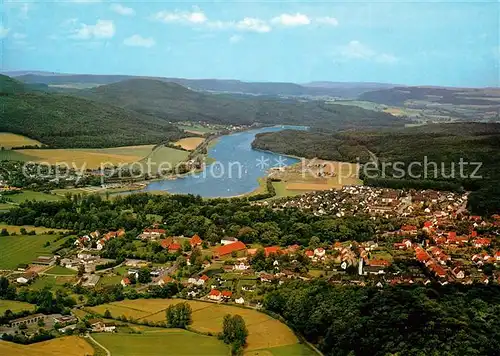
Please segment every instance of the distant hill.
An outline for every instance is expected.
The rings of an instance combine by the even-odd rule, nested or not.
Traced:
[[[106,104],[71,96],[33,91],[28,87],[17,81],[6,76],[0,75],[0,98],[2,106],[0,113],[0,131],[21,134],[39,141],[52,147],[64,148],[73,147],[107,147],[146,144],[156,144],[177,139],[183,136],[182,132],[175,127],[163,120]]]
[[[373,89],[390,87],[393,86],[389,84],[367,83],[337,83],[326,85],[314,85],[314,83],[303,85],[291,83],[261,82],[245,82],[237,80],[201,79],[168,78],[158,77],[133,76],[123,75],[89,75],[16,72],[16,78],[21,81],[27,83],[41,83],[49,85],[78,84],[97,84],[102,85],[115,83],[126,80],[133,79],[152,79],[179,84],[191,89],[199,91],[208,91],[224,93],[237,93],[255,95],[288,96],[323,96],[349,98],[355,98],[362,93]]]
[[[423,101],[433,103],[459,105],[498,105],[500,97],[500,89],[486,88],[452,88],[430,87],[396,87],[394,88],[378,90],[365,92],[359,95],[359,100],[369,101],[381,104],[396,106],[404,106],[406,101]]]
[[[252,124],[257,122],[264,124],[295,124],[340,129],[360,127],[385,127],[402,126],[405,122],[386,113],[371,111],[356,107],[330,104],[319,101],[303,101],[288,99],[212,94],[193,91],[177,84],[148,79],[131,79],[124,81],[85,90],[78,91],[77,95],[90,99],[161,118],[170,121],[201,121],[225,124]]]

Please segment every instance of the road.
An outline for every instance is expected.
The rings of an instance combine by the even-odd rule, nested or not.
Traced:
[[[111,356],[111,352],[108,349],[98,342],[97,342],[89,333],[84,336],[90,339],[97,345],[100,347],[106,352],[107,356]]]

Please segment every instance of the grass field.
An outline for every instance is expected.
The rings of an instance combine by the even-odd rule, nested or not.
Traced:
[[[47,194],[42,192],[30,191],[22,191],[21,193],[17,194],[9,195],[9,200],[10,198],[13,202],[18,204],[27,201],[35,200],[36,201],[56,201],[61,200],[64,198],[63,197],[53,194]]]
[[[25,136],[9,133],[0,132],[0,148],[11,149],[12,147],[33,146],[40,146],[41,144],[40,142],[26,137]]]
[[[34,310],[35,306],[35,305],[23,302],[4,300],[0,300],[0,314],[2,315],[4,314],[6,310],[10,310],[15,313],[18,312],[25,310]]]
[[[217,131],[216,130],[206,127],[199,125],[177,125],[178,128],[190,133],[198,134],[202,134],[209,133]]]
[[[240,308],[235,306],[218,304],[196,301],[188,301],[193,311],[192,317],[194,322],[191,326],[195,331],[217,333],[221,331],[223,317],[227,314],[239,314],[244,318],[249,332],[247,350],[253,350],[264,349],[297,344],[298,340],[292,331],[284,324],[263,313],[250,309]],[[178,300],[164,299],[150,299],[146,300],[128,300],[97,306],[90,309],[102,315],[108,309],[114,317],[123,315],[138,319],[152,321],[165,321],[165,309],[170,305],[182,302]]]
[[[94,354],[94,349],[82,338],[75,336],[68,336],[30,345],[21,345],[8,342],[0,341],[0,354],[3,355],[30,356],[87,356]]]
[[[29,225],[20,226],[14,225],[9,225],[0,223],[0,230],[4,229],[5,227],[9,233],[13,233],[14,232],[19,235],[21,228],[25,228],[28,232],[33,230],[38,234],[45,234],[50,231],[59,232],[64,230],[53,229],[42,227],[37,227]],[[55,237],[57,235],[54,235],[54,239]]]
[[[204,142],[204,138],[200,137],[187,137],[189,138],[184,138],[174,143],[174,145],[180,146],[184,149],[189,150],[195,150],[200,144]]]
[[[135,356],[139,355],[144,356],[181,355],[230,355],[229,348],[215,337],[206,336],[182,330],[159,329],[158,331],[146,331],[141,334],[128,334],[124,333],[110,334],[96,334],[92,336],[110,351],[111,355],[122,356]]]
[[[288,345],[274,348],[264,349],[252,351],[248,351],[243,354],[246,356],[310,356],[317,355],[317,353],[306,345],[302,344],[295,344],[293,345]]]
[[[64,289],[63,286],[66,283],[74,283],[76,280],[74,276],[57,277],[55,276],[43,275],[35,280],[32,284],[30,284],[29,288],[35,290],[40,290],[48,286],[54,293],[58,289]]]
[[[169,147],[161,146],[153,151],[149,156],[141,161],[144,170],[148,169],[147,168],[147,162],[149,161],[151,165],[151,172],[154,173],[158,172],[159,169],[166,169],[175,167],[179,163],[186,160],[189,156],[189,152],[181,150],[175,149]]]
[[[38,159],[35,157],[26,155],[21,153],[17,151],[9,150],[0,150],[0,160],[6,160],[19,161],[26,162],[31,161],[35,161]]]
[[[77,274],[77,271],[67,268],[60,266],[54,266],[44,272],[47,274],[57,275],[64,276],[73,276]]]
[[[8,204],[0,203],[0,213],[1,211],[5,211],[9,210],[15,206],[16,205],[10,204]]]
[[[61,245],[65,239],[54,242],[53,240],[56,239],[57,235],[35,235],[33,236],[8,236],[0,237],[0,248],[1,254],[0,265],[0,269],[15,269],[20,264],[25,263],[29,263],[34,259],[42,255],[52,255],[51,251]],[[50,246],[46,247],[43,247],[46,242],[50,242]]]

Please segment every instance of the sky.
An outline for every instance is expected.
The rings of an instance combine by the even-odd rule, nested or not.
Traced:
[[[500,86],[500,62],[500,2],[496,1],[383,1],[233,1],[131,1],[111,2],[103,0],[27,1],[4,0],[0,7],[0,55],[2,70],[36,70],[69,73],[104,74],[122,74],[190,78],[207,78],[304,83],[313,81],[378,82],[413,85],[432,85],[469,87]]]

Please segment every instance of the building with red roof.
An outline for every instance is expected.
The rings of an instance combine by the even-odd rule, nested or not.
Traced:
[[[203,242],[199,235],[195,234],[195,236],[194,234],[190,240],[190,244],[192,248],[196,247],[197,246],[202,245]]]
[[[219,290],[215,289],[212,289],[208,295],[207,297],[212,300],[219,301],[222,299],[222,294]]]
[[[222,299],[226,300],[230,300],[232,296],[232,292],[227,290],[223,290],[221,294],[222,294]]]
[[[475,240],[474,239],[473,243],[476,248],[480,248],[487,247],[491,244],[491,240],[487,238],[479,238]]]
[[[220,258],[228,257],[234,252],[246,252],[246,246],[243,242],[239,241],[233,243],[219,247],[217,250],[217,256]]]
[[[265,247],[264,249],[266,257],[269,257],[269,255],[274,254],[278,255],[281,251],[281,248],[278,246],[271,246],[269,247]]]
[[[182,250],[182,246],[180,244],[176,243],[171,243],[168,247],[168,251],[171,252],[177,252]]]

